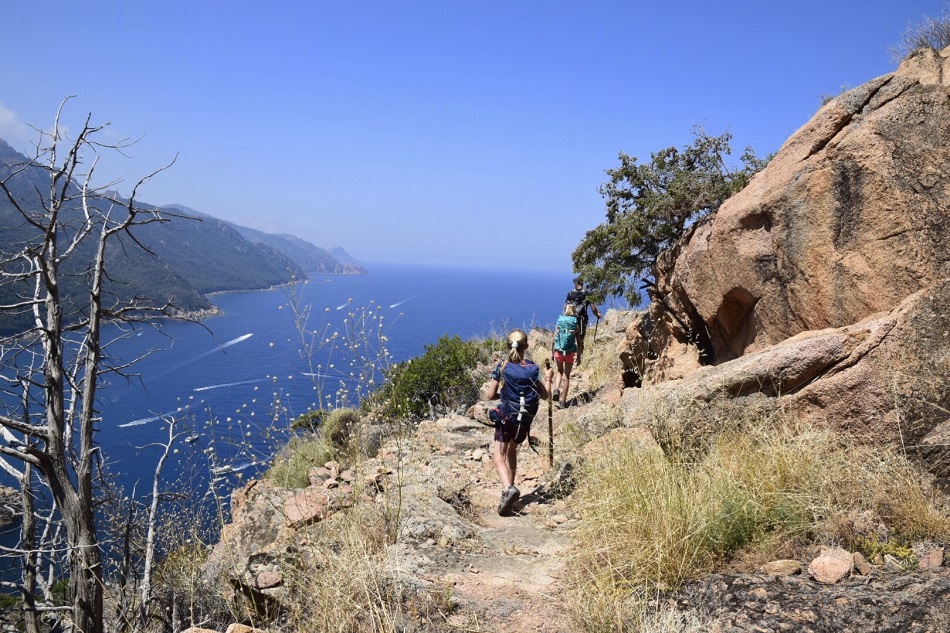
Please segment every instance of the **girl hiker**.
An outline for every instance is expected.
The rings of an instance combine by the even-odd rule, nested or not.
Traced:
[[[553,358],[556,363],[559,377],[557,386],[552,397],[557,401],[559,409],[567,406],[570,378],[578,348],[578,320],[575,314],[576,310],[574,303],[567,303],[564,308],[564,314],[557,319],[553,349]]]
[[[489,418],[494,424],[494,436],[495,444],[493,458],[503,491],[498,509],[500,516],[508,513],[520,496],[520,492],[514,484],[517,467],[517,447],[528,438],[531,424],[537,412],[540,399],[548,399],[553,378],[553,369],[546,369],[543,383],[540,368],[526,357],[528,342],[527,334],[520,330],[513,330],[508,337],[509,351],[506,360],[498,364],[492,372],[488,395],[488,400],[500,398],[499,406],[489,411]]]

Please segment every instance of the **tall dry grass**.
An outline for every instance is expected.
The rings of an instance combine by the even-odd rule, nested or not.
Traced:
[[[781,543],[818,543],[824,540],[842,541],[846,536],[839,527],[841,513],[870,512],[881,519],[896,540],[918,538],[946,539],[950,532],[950,515],[934,507],[917,469],[898,451],[885,447],[861,445],[826,429],[804,424],[780,414],[744,418],[740,415],[717,421],[703,441],[675,442],[684,436],[668,430],[665,451],[646,451],[631,445],[614,445],[586,463],[574,501],[580,519],[574,534],[579,546],[570,573],[572,605],[578,630],[641,630],[648,614],[644,609],[644,597],[678,586],[738,556],[760,551],[765,557]]]
[[[270,623],[271,628],[283,631],[363,631],[388,632],[397,630],[402,601],[397,585],[385,569],[386,532],[379,513],[361,506],[335,515],[309,532],[310,544],[296,555],[285,558],[281,570],[286,588],[285,609],[277,627]]]

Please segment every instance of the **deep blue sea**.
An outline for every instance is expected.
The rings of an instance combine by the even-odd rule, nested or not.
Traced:
[[[224,315],[206,320],[204,326],[181,322],[166,322],[161,333],[147,328],[120,343],[119,355],[129,359],[149,348],[164,348],[136,365],[142,384],[116,382],[104,392],[99,441],[126,481],[150,482],[155,449],[140,451],[135,448],[166,439],[161,420],[176,416],[183,429],[190,427],[200,437],[180,448],[180,453],[205,449],[209,440],[225,437],[229,440],[215,445],[214,454],[238,469],[266,457],[267,446],[257,446],[265,455],[240,454],[245,445],[274,424],[279,425],[318,405],[317,386],[331,399],[351,370],[341,339],[351,323],[372,315],[380,318],[386,346],[394,362],[410,359],[448,333],[467,339],[514,328],[551,325],[561,311],[565,295],[571,287],[569,270],[561,274],[497,272],[387,265],[371,267],[368,275],[313,276],[300,290],[299,304],[309,308],[307,329],[318,333],[325,346],[316,352],[315,368],[302,357],[302,346],[287,288],[216,295],[213,299]],[[378,328],[373,320],[364,338],[373,338]],[[235,436],[237,424],[243,426],[241,443]]]
[[[175,420],[175,429],[182,434],[162,479],[169,482],[187,475],[207,482],[218,468],[220,487],[228,488],[264,469],[274,444],[282,441],[270,431],[287,427],[289,420],[315,406],[320,388],[326,397],[332,397],[351,371],[345,351],[337,344],[322,347],[314,357],[314,364],[307,362],[293,314],[288,288],[265,291],[226,293],[211,298],[224,313],[199,324],[168,320],[160,330],[141,326],[109,348],[112,355],[128,362],[148,350],[159,350],[134,365],[135,380],[115,378],[101,391],[98,441],[116,483],[129,493],[136,484],[140,495],[149,490],[160,451],[156,444],[168,440],[168,420]],[[371,264],[366,276],[313,275],[307,284],[299,285],[298,305],[309,308],[308,330],[320,332],[319,341],[344,333],[369,315],[371,339],[380,323],[392,361],[397,362],[419,355],[446,333],[468,339],[495,333],[506,334],[511,328],[552,327],[572,286],[570,269],[554,272],[515,272]],[[109,327],[105,341],[119,332]],[[0,538],[7,545],[10,533]]]

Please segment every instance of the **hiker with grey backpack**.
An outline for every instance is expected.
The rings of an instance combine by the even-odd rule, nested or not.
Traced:
[[[575,287],[567,295],[565,302],[575,305],[575,312],[578,322],[576,366],[580,366],[583,357],[585,338],[589,319],[588,308],[591,309],[599,322],[601,314],[595,304],[591,303],[587,292],[584,288],[582,277],[576,277],[574,280]]]
[[[539,407],[540,400],[549,398],[554,370],[548,367],[542,376],[540,368],[526,356],[528,345],[528,336],[522,330],[513,330],[508,337],[509,351],[505,360],[497,365],[492,372],[487,396],[489,400],[500,399],[499,405],[488,412],[489,418],[494,424],[494,444],[493,459],[503,490],[497,512],[501,515],[509,513],[520,496],[520,492],[515,485],[518,447],[529,437],[530,428]]]

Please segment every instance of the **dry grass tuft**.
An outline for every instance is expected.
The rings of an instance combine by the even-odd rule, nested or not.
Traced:
[[[400,601],[397,586],[384,570],[385,531],[380,514],[355,508],[351,511],[336,514],[310,531],[310,545],[292,558],[284,561],[281,570],[288,598],[283,601],[288,610],[281,618],[283,631],[395,631]]]
[[[616,345],[616,340],[607,340],[603,330],[595,340],[593,324],[588,330],[585,340],[585,350],[582,368],[587,374],[589,383],[588,390],[593,393],[600,391],[602,388],[616,385],[620,382],[623,369],[623,365],[615,349]]]

